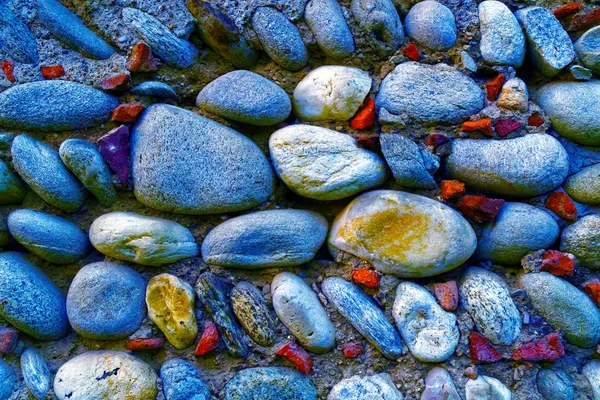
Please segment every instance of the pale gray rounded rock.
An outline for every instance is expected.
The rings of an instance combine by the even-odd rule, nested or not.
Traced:
[[[277,174],[287,187],[299,195],[319,200],[335,200],[347,197],[382,184],[388,178],[387,169],[382,158],[375,153],[358,147],[355,140],[349,135],[321,127],[306,125],[292,125],[278,130],[272,134],[269,140],[269,147],[271,158]]]
[[[391,134],[382,132],[379,136],[382,152],[387,163],[390,167],[395,180],[401,186],[414,189],[434,189],[438,187],[433,175],[441,165],[438,157],[421,147],[411,140],[398,134]]]
[[[404,124],[412,121],[426,125],[447,124],[457,124],[466,120],[469,116],[478,112],[483,108],[485,104],[483,91],[472,79],[463,74],[457,69],[446,64],[428,65],[410,61],[399,65],[384,78],[376,99],[380,122],[388,123],[399,123]]]
[[[600,73],[600,27],[597,26],[585,32],[575,43],[575,47],[577,54],[583,65],[591,70],[595,73]]]
[[[4,161],[0,160],[0,205],[18,204],[22,202],[27,193],[27,189],[16,175],[8,166]]]
[[[0,53],[17,62],[21,63],[34,64],[38,62],[39,57],[37,49],[37,42],[35,37],[26,24],[19,19],[15,15],[10,9],[7,4],[0,6]]]
[[[309,380],[308,376],[292,369],[277,367],[260,367],[256,368],[249,368],[241,370],[230,380],[226,384],[221,393],[223,400],[253,400],[257,399],[266,400],[281,400],[285,399],[302,400],[317,400],[317,394],[316,390]]]
[[[592,214],[583,217],[573,224],[564,228],[561,235],[560,250],[574,255],[581,264],[586,267],[595,270],[600,270],[600,214]]]
[[[345,58],[352,54],[355,49],[353,36],[345,20],[340,6],[336,0],[310,0],[307,4],[304,13],[304,19],[311,30],[320,48],[327,56],[337,60]]]
[[[334,347],[335,341],[335,329],[315,292],[298,276],[288,272],[282,272],[274,277],[271,286],[273,306],[280,320],[307,350],[319,354],[326,353]]]
[[[177,95],[173,88],[167,84],[162,82],[154,81],[145,81],[134,87],[130,90],[130,93],[140,96],[149,96],[160,99],[177,100]]]
[[[469,379],[465,386],[465,395],[466,400],[512,400],[512,392],[499,380],[490,376],[480,375],[475,379]]]
[[[375,51],[381,56],[391,55],[401,46],[404,41],[404,30],[400,18],[392,1],[390,0],[352,0],[351,6],[351,10],[359,26],[366,35]]]
[[[509,65],[516,68],[520,67],[523,63],[525,55],[525,38],[521,28],[517,20],[509,8],[500,1],[492,0],[487,0],[480,3],[478,7],[481,37],[479,45],[481,54],[486,63],[493,65]]]
[[[374,375],[366,376],[355,375],[349,378],[344,379],[336,384],[331,390],[327,396],[327,400],[403,400],[404,398],[393,383],[389,374],[384,373]]]
[[[38,400],[45,400],[50,392],[52,385],[52,378],[49,365],[40,352],[34,348],[29,347],[25,349],[20,358],[21,369],[25,384],[33,396]],[[0,377],[0,382],[2,381]]]
[[[171,359],[163,364],[160,369],[160,375],[163,386],[163,392],[165,396],[165,400],[210,400],[211,396],[210,392],[206,385],[203,381],[196,367],[191,363],[182,359]]]
[[[202,257],[205,263],[232,268],[255,269],[277,267],[288,267],[303,264],[311,260],[325,241],[327,233],[327,220],[318,213],[302,210],[282,209],[261,211],[240,216],[227,220],[210,231],[203,241],[201,248]]]
[[[573,380],[564,371],[559,369],[555,370],[543,368],[539,370],[536,376],[537,386],[538,392],[542,395],[545,400],[574,400],[574,389]],[[599,377],[596,379],[600,379],[600,375]]]
[[[592,389],[593,397],[594,395],[594,400],[600,399],[600,362],[596,360],[591,360],[583,367],[582,372],[587,379]]]
[[[600,205],[600,164],[594,164],[594,165],[584,168],[579,172],[571,176],[566,180],[564,188],[567,193],[575,200],[581,203],[592,205]]]
[[[512,139],[500,140],[458,139],[452,141],[452,151],[445,161],[446,170],[451,177],[465,183],[469,187],[475,190],[492,195],[519,197],[529,197],[546,193],[558,187],[566,179],[569,169],[569,162],[567,153],[559,141],[547,134],[530,134],[525,136]]]
[[[499,213],[495,219],[486,223],[479,238],[476,256],[482,259],[506,266],[518,265],[522,257],[533,251],[550,248],[558,239],[560,231],[559,226],[551,215],[543,210],[528,204],[508,202],[503,205]]]
[[[455,21],[455,17],[451,10],[447,7],[434,0],[426,0],[417,3],[411,7],[404,21],[404,25],[407,35],[417,43],[435,51],[443,51],[448,49],[453,46],[457,38],[457,30]]]
[[[499,275],[477,267],[469,267],[463,275],[459,288],[462,303],[473,319],[480,333],[486,337],[493,343],[499,345],[510,345],[515,341],[521,330],[521,317],[511,297],[506,284]]]
[[[284,90],[275,83],[253,72],[242,70],[236,70],[220,76],[208,84],[201,90],[196,99],[196,105],[205,110],[228,119],[252,125],[261,126],[275,125],[287,119],[291,112],[291,100]]]
[[[0,400],[8,400],[12,397],[13,392],[17,387],[17,377],[14,371],[10,365],[4,361],[5,360],[0,359],[0,382],[2,383],[0,386]]]
[[[425,388],[421,396],[420,400],[462,400],[450,375],[446,369],[439,367],[435,367],[430,370],[425,380]]]
[[[539,313],[553,328],[560,329],[568,342],[577,346],[587,348],[595,346],[600,339],[600,312],[589,297],[585,293],[566,281],[547,272],[522,274],[519,278],[519,283],[526,293],[535,311]]]
[[[458,344],[460,335],[456,322],[456,317],[453,313],[444,311],[433,296],[423,287],[413,282],[402,282],[397,286],[393,310],[394,319],[402,337],[414,357],[421,362],[441,362],[452,356]]]
[[[149,106],[139,119],[131,134],[131,151],[132,169],[135,197],[144,205],[159,210],[185,214],[205,214],[229,212],[249,209],[268,200],[274,189],[275,177],[270,164],[262,151],[253,141],[236,131],[187,110],[163,104]],[[165,129],[169,129],[169,135],[164,135]]]

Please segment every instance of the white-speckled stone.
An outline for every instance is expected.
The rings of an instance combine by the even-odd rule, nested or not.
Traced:
[[[466,400],[512,400],[512,393],[502,382],[495,378],[483,375],[479,375],[477,379],[468,381],[465,386],[465,390]]]
[[[376,375],[366,376],[355,375],[349,378],[344,379],[336,384],[328,394],[327,400],[403,400],[403,396],[396,388],[388,373],[381,373]]]
[[[600,399],[600,362],[596,360],[592,360],[585,365],[582,370],[583,375],[587,378],[589,382],[593,392],[594,400]]]
[[[492,0],[485,0],[478,5],[481,36],[479,45],[482,56],[486,63],[493,65],[509,65],[516,68],[520,67],[523,63],[525,55],[525,38],[516,18],[507,6],[500,1]]]

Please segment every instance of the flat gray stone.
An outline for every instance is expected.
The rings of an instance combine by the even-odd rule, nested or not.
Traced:
[[[462,400],[450,375],[446,369],[439,367],[435,367],[430,370],[425,380],[425,388],[421,396],[420,400]]]
[[[356,375],[342,380],[333,387],[327,396],[327,400],[403,400],[404,398],[395,386],[389,374],[384,373],[367,376]]]
[[[302,400],[317,400],[317,395],[316,390],[311,383],[308,376],[292,369],[279,367],[260,367],[256,368],[249,368],[241,370],[230,380],[226,384],[221,393],[223,400],[253,400],[257,399],[266,400],[281,400],[285,399]]]
[[[18,204],[22,202],[26,195],[27,190],[21,181],[17,176],[4,161],[0,160],[0,205]]]
[[[567,193],[575,200],[581,203],[592,205],[600,205],[600,164],[594,164],[594,165],[584,168],[576,174],[572,175],[566,180],[564,188]]]
[[[352,0],[351,6],[351,10],[359,26],[363,31],[369,40],[371,45],[380,56],[385,56],[393,54],[402,44],[404,40],[404,30],[399,16],[392,1],[390,0]]]
[[[0,53],[17,62],[30,64],[34,64],[38,62],[37,42],[35,37],[29,29],[26,24],[16,17],[7,5],[0,5]]]
[[[482,2],[478,5],[481,36],[479,46],[481,54],[486,63],[493,65],[509,65],[516,68],[520,67],[523,63],[525,55],[525,38],[521,28],[517,20],[509,8],[500,1],[492,0],[487,0]]]
[[[574,388],[573,381],[563,370],[559,369],[554,370],[543,368],[539,370],[536,376],[537,386],[538,392],[547,400],[574,400]]]
[[[583,65],[591,70],[595,73],[600,73],[600,27],[597,26],[585,32],[575,43],[575,49],[579,58]]]
[[[355,49],[353,37],[342,13],[341,7],[336,0],[312,0],[307,3],[304,13],[304,19],[314,35],[319,47],[327,56],[337,60],[345,58],[352,54]]]
[[[600,214],[592,214],[583,217],[573,224],[564,228],[561,235],[560,250],[566,252],[573,254],[582,265],[593,270],[600,270]]]
[[[433,175],[439,167],[440,163],[438,157],[421,147],[411,140],[398,134],[381,133],[380,136],[381,149],[386,161],[390,167],[395,180],[398,184],[404,187],[414,189],[434,189],[438,187]]]
[[[434,0],[426,0],[417,3],[411,7],[404,21],[404,24],[407,35],[417,43],[426,47],[434,51],[443,51],[448,49],[453,46],[457,38],[457,30],[455,21],[455,17],[451,10],[447,7]]]

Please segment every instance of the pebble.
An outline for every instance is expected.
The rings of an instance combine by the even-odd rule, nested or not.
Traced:
[[[380,308],[361,290],[357,286],[350,283],[339,277],[328,277],[322,283],[322,290],[337,311],[344,316],[358,332],[362,335],[380,352],[386,357],[392,360],[398,359],[402,354],[402,344],[400,336],[394,327],[387,319]]]
[[[505,83],[502,87],[502,90],[497,101],[498,106],[505,109],[525,112],[528,108],[529,95],[525,82],[518,78],[512,78]],[[486,0],[490,2],[495,0]]]
[[[223,400],[250,400],[254,399],[273,400],[283,399],[306,400],[317,400],[317,394],[316,390],[309,380],[308,376],[292,369],[279,367],[260,367],[256,368],[249,368],[241,370],[230,380],[226,384],[221,393]]]
[[[301,36],[297,28],[285,15],[274,8],[268,7],[258,7],[254,12],[252,19],[252,27],[261,43],[264,50],[271,59],[284,68],[293,71],[298,71],[306,65],[308,60],[308,53]]]
[[[298,84],[294,90],[292,102],[295,115],[300,119],[306,121],[324,121],[328,120],[345,121],[354,116],[363,103],[371,88],[372,80],[367,71],[352,67],[331,65],[318,67],[307,74]]]
[[[143,265],[156,266],[173,263],[179,260],[199,256],[199,247],[189,230],[176,222],[164,219],[146,216],[131,212],[111,212],[96,218],[90,227],[89,234],[90,241],[97,250],[110,257]]]
[[[49,367],[47,362],[39,351],[30,347],[25,349],[21,356],[20,361],[23,376],[25,384],[35,399],[40,400],[45,400],[50,392],[52,385],[52,378]],[[4,381],[0,380],[4,385]]]
[[[74,82],[59,80],[47,80],[16,85],[0,93],[0,126],[10,129],[36,131],[60,131],[84,129],[109,121],[113,110],[119,105],[118,98],[86,85]]]
[[[109,340],[124,339],[139,329],[146,314],[145,298],[146,282],[139,273],[129,267],[108,262],[96,262],[85,266],[76,274],[71,283],[67,296],[66,304],[69,321],[74,330],[83,337],[98,340]]]
[[[324,54],[329,57],[336,60],[344,59],[352,54],[355,49],[353,36],[346,22],[340,6],[336,0],[310,0],[307,4],[304,13],[304,19],[311,30],[319,47]]]
[[[574,79],[579,80],[588,81],[592,78],[593,74],[591,70],[580,65],[571,65],[569,68],[570,72]]]
[[[2,382],[2,385],[0,385],[0,400],[9,400],[14,391],[17,386],[17,377],[11,366],[0,358],[0,382]]]
[[[0,160],[0,205],[18,204],[22,202],[27,193],[27,189],[16,175],[12,171],[4,161]]]
[[[188,0],[186,3],[188,9],[196,20],[198,29],[197,30],[203,43],[207,45],[214,51],[237,68],[250,69],[254,67],[259,57],[258,53],[246,40],[240,33],[233,20],[229,17],[227,13],[220,10],[217,6],[213,5],[207,1],[199,0]]]
[[[469,267],[464,274],[459,288],[462,303],[473,319],[478,330],[495,345],[510,345],[515,341],[521,330],[521,317],[511,297],[506,284],[499,275],[477,267]]]
[[[269,162],[259,147],[251,140],[236,131],[189,111],[163,104],[157,104],[149,107],[139,119],[131,135],[131,148],[132,170],[135,196],[142,204],[159,210],[187,214],[200,214],[230,212],[248,209],[265,202],[274,190],[275,178]],[[164,135],[165,129],[169,129],[169,135]]]
[[[531,134],[513,139],[499,140],[457,139],[452,142],[452,153],[446,158],[446,168],[451,177],[465,183],[472,189],[493,195],[516,197],[529,197],[546,193],[558,187],[566,179],[569,168],[569,160],[566,152],[558,140],[547,134]]]
[[[190,68],[195,64],[198,51],[193,44],[183,39],[179,38],[174,34],[156,18],[142,11],[129,7],[125,7],[122,11],[123,22],[139,35],[140,38],[149,45],[153,53],[160,57],[165,62],[181,69]]]
[[[195,295],[192,287],[188,283],[173,275],[164,273],[155,276],[149,281],[146,290],[146,303],[148,310],[148,316],[159,328],[165,335],[168,341],[177,349],[184,349],[191,345],[195,340],[198,333],[195,308]]]
[[[350,135],[325,128],[314,126],[297,124],[280,129],[271,135],[269,142],[270,155],[277,174],[287,187],[301,196],[319,200],[335,200],[348,197],[381,184],[388,178],[387,168],[382,157],[375,153],[358,147],[357,143]]]
[[[114,171],[122,184],[126,184],[129,173],[129,128],[125,125],[121,125],[98,139],[97,142],[101,153],[105,160],[113,171]]]
[[[439,367],[435,367],[430,370],[425,380],[425,388],[421,396],[420,400],[460,400],[461,398],[457,391],[456,387],[450,375],[446,369]]]
[[[543,368],[537,373],[536,379],[538,392],[547,400],[574,400],[574,388],[572,379],[564,371],[559,369],[555,370]]]
[[[167,84],[162,82],[154,81],[147,81],[139,84],[134,87],[130,90],[130,93],[140,96],[147,96],[156,98],[160,99],[173,100],[177,100],[177,95],[173,88]]]
[[[465,392],[466,400],[512,400],[512,393],[502,382],[495,378],[483,375],[479,375],[476,379],[469,379],[465,386]]]
[[[273,306],[280,320],[299,341],[301,345],[311,352],[318,354],[326,353],[334,347],[335,341],[335,329],[314,291],[298,276],[288,272],[282,272],[274,277],[271,287]]]
[[[582,266],[595,270],[600,270],[600,214],[592,214],[583,217],[573,224],[568,226],[563,230],[561,236],[560,251],[573,254]]]
[[[287,209],[288,210],[268,210],[243,215],[227,220],[210,231],[203,241],[201,250],[204,263],[232,268],[255,269],[277,267],[286,267],[304,264],[312,259],[325,241],[327,233],[327,220],[321,215],[311,211]]]
[[[103,351],[91,351],[83,353],[73,358],[62,365],[56,374],[54,381],[54,391],[59,400],[117,399],[140,400],[154,400],[158,394],[157,383],[158,378],[152,367],[139,359],[125,352],[110,350]]]
[[[400,18],[392,1],[390,0],[352,0],[351,5],[351,10],[354,17],[360,28],[365,34],[374,50],[381,56],[388,56],[396,52],[404,41],[404,30]]]
[[[480,87],[470,78],[462,74],[458,69],[444,64],[428,65],[410,61],[399,65],[384,78],[376,98],[380,121],[384,123],[401,123],[414,122],[427,125],[446,124],[457,124],[466,120],[469,116],[478,112],[484,107],[484,94]]]
[[[561,70],[573,60],[575,53],[570,37],[550,10],[542,7],[532,6],[515,11],[515,15],[523,29],[527,42],[527,52],[531,58],[536,68],[544,75],[548,77],[552,77],[558,74]]]
[[[0,52],[15,61],[20,63],[37,64],[39,57],[37,49],[37,42],[35,37],[26,25],[18,18],[17,18],[7,5],[0,5],[0,26],[3,26],[0,30]]]
[[[487,0],[482,2],[478,5],[481,36],[479,46],[481,54],[485,62],[491,65],[508,65],[516,68],[520,67],[523,63],[525,55],[525,39],[521,28],[517,20],[509,8],[500,1],[492,0]]]
[[[116,192],[112,183],[112,174],[97,147],[85,140],[73,138],[74,139],[68,139],[62,143],[59,149],[59,155],[63,162],[71,171],[98,200],[104,206],[111,206],[116,200]]]
[[[389,374],[384,373],[367,376],[356,375],[342,380],[333,387],[327,396],[327,400],[403,400],[404,398],[395,386]]]
[[[596,360],[592,360],[585,365],[582,370],[583,375],[587,378],[592,389],[593,397],[594,395],[594,400],[600,399],[600,362]]]
[[[584,168],[579,172],[569,177],[565,183],[564,188],[568,195],[578,202],[590,205],[600,205],[600,183],[598,179],[600,175],[600,164],[594,164],[594,165]]]
[[[553,217],[545,211],[525,203],[507,202],[502,207],[497,217],[485,225],[479,238],[476,254],[479,258],[506,266],[518,265],[522,257],[530,252],[551,247],[559,237],[560,229]]]
[[[585,32],[575,43],[575,49],[580,60],[583,65],[591,70],[595,73],[600,73],[600,27],[597,26]]]
[[[458,344],[460,335],[456,323],[456,317],[453,313],[444,311],[439,305],[434,297],[423,287],[413,282],[401,282],[396,289],[396,295],[393,307],[393,315],[397,326],[412,355],[421,362],[441,362],[452,356]]]
[[[473,58],[468,52],[462,50],[461,55],[461,61],[464,69],[465,69],[472,72],[477,72],[478,68],[476,61]]]
[[[0,305],[0,316],[16,328],[34,338],[43,341],[49,341],[61,339],[69,333],[70,327],[67,317],[65,296],[47,276],[38,268],[29,262],[22,253],[10,251],[0,253],[0,298],[4,299]]]
[[[434,51],[443,51],[448,49],[453,46],[457,38],[457,30],[455,22],[455,17],[450,9],[434,0],[424,0],[413,5],[404,20],[404,24],[407,35],[417,43]]]
[[[440,166],[439,157],[422,148],[413,141],[398,134],[381,133],[380,136],[381,149],[386,161],[390,167],[395,180],[398,184],[404,187],[414,189],[434,189],[438,187],[433,175]]]
[[[166,400],[211,400],[211,395],[209,390],[203,381],[197,369],[193,364],[182,359],[171,359],[163,364],[160,369],[160,376],[163,386],[163,392]]]
[[[276,125],[287,119],[291,112],[291,102],[286,92],[274,82],[250,71],[238,70],[220,76],[208,84],[201,90],[196,99],[196,106],[212,113],[231,120],[257,126],[267,126]]]
[[[12,212],[8,215],[7,224],[11,235],[23,246],[32,253],[47,261],[58,264],[71,264],[85,257],[91,249],[87,235],[75,224],[58,216],[28,209],[20,209]]]
[[[196,284],[196,292],[206,311],[212,318],[226,347],[231,355],[237,357],[245,357],[248,352],[248,347],[245,340],[245,336],[233,313],[232,306],[229,297],[230,296],[229,289],[222,280],[210,272],[204,272],[199,278]]]
[[[116,52],[113,48],[91,30],[85,26],[78,16],[70,11],[57,0],[37,0],[37,17],[40,21],[50,32],[54,36],[64,44],[89,57],[96,59],[108,59]]]
[[[596,345],[600,339],[600,312],[589,297],[570,283],[547,272],[524,274],[519,277],[519,284],[524,288],[533,307],[553,328],[561,330],[568,342],[580,347],[589,348]]]
[[[362,194],[352,201],[334,220],[328,239],[329,250],[335,256],[342,251],[366,260],[373,264],[377,270],[404,278],[413,277],[427,277],[448,271],[462,264],[473,254],[477,243],[474,231],[465,219],[453,209],[434,200],[421,196],[393,190],[379,190]]]
[[[268,347],[274,344],[276,336],[276,323],[260,291],[250,283],[242,281],[233,288],[230,294],[233,312],[243,328],[255,342],[264,347]]]

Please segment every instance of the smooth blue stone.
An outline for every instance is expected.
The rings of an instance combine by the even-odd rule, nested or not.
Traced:
[[[209,390],[202,380],[197,369],[193,364],[181,359],[171,359],[162,365],[160,371],[160,375],[163,385],[163,392],[166,400],[206,400],[210,399],[211,395]]]
[[[418,3],[413,6],[408,13],[404,21],[404,25],[407,33],[415,42],[435,51],[443,51],[448,49],[453,46],[457,38],[457,30],[455,22],[455,17],[450,9],[434,0],[427,0]]]
[[[11,396],[17,385],[17,378],[15,373],[10,365],[0,359],[0,400],[8,400]]]
[[[10,9],[5,5],[0,5],[0,53],[17,62],[30,64],[34,64],[38,62],[38,55],[36,39],[25,23],[18,19]]]
[[[256,368],[247,368],[240,371],[231,379],[226,384],[221,393],[222,400],[253,400],[257,399],[264,400],[317,400],[317,393],[308,376],[290,368],[274,367],[258,367]]]
[[[169,99],[176,100],[177,98],[176,92],[168,85],[164,83],[155,81],[148,81],[140,84],[131,89],[130,93],[140,96],[149,96],[161,99]]]
[[[320,48],[327,56],[337,60],[345,58],[351,55],[355,49],[353,36],[342,13],[341,7],[336,0],[310,0],[305,9],[304,18],[313,33]]]
[[[36,399],[41,400],[46,399],[47,395],[51,388],[52,378],[48,364],[40,352],[33,348],[26,348],[22,354],[20,359],[21,363],[22,373],[26,386]]]

